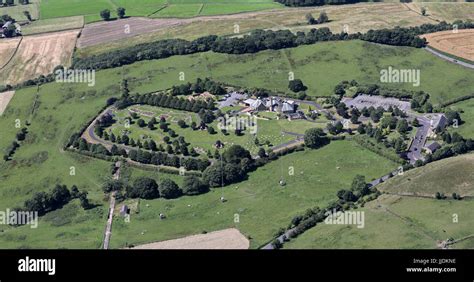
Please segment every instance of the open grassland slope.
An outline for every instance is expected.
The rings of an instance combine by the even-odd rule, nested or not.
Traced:
[[[176,56],[165,59],[139,62],[121,68],[106,70],[98,72],[97,77],[107,77],[112,81],[119,81],[122,75],[127,77],[132,91],[149,92],[159,89],[165,89],[183,83],[179,78],[179,73],[184,72],[186,81],[194,81],[198,77],[211,77],[215,80],[240,86],[255,87],[261,87],[273,90],[288,92],[288,77],[290,70],[308,87],[307,94],[311,96],[329,96],[333,94],[334,88],[341,81],[354,79],[362,83],[376,83],[387,87],[402,88],[417,91],[423,90],[431,94],[432,103],[436,104],[446,100],[472,93],[472,88],[474,84],[470,70],[435,57],[424,50],[406,47],[399,47],[379,45],[360,41],[348,41],[346,42],[328,42],[277,51],[263,51],[255,54],[233,55],[221,54],[209,52],[184,56]],[[390,67],[397,69],[420,69],[420,86],[416,87],[411,83],[380,83],[380,70]]]
[[[436,192],[440,192],[450,197],[452,193],[456,193],[462,196],[474,196],[474,165],[474,154],[470,154],[449,158],[431,163],[425,166],[404,172],[403,177],[395,177],[380,185],[377,189],[389,193],[434,197]]]
[[[293,217],[311,207],[325,205],[336,198],[336,192],[343,187],[349,186],[355,174],[364,174],[369,180],[382,175],[394,168],[395,164],[348,141],[337,141],[320,149],[294,153],[283,157],[277,161],[272,162],[250,174],[248,180],[221,188],[217,188],[208,193],[196,196],[187,196],[172,200],[140,200],[139,213],[132,213],[129,224],[122,218],[116,218],[114,222],[114,234],[110,245],[115,248],[122,248],[129,244],[140,244],[173,239],[200,233],[204,231],[208,232],[233,227],[251,238],[251,248],[257,247],[268,241],[279,228],[287,226]],[[283,178],[287,185],[281,187],[278,183]],[[166,219],[160,220],[159,213],[166,214]],[[222,204],[219,197],[224,197],[227,201]],[[290,170],[294,170],[294,174],[290,176]],[[234,221],[237,214],[238,222]]]
[[[451,238],[457,240],[474,234],[473,219],[470,215],[474,205],[474,200],[441,200],[383,195],[376,200],[367,204],[364,208],[355,211],[364,212],[365,223],[363,228],[359,228],[355,225],[333,225],[322,223],[304,233],[283,246],[289,249],[407,249],[413,248],[420,249],[432,249],[439,248],[441,242]],[[466,240],[448,247],[453,248],[467,248],[472,247],[472,240]]]

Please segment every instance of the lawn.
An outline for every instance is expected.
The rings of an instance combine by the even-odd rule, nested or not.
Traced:
[[[251,237],[251,247],[255,248],[267,242],[279,228],[287,226],[293,217],[311,207],[325,205],[336,198],[336,190],[349,186],[355,174],[364,174],[369,179],[377,177],[394,168],[395,164],[355,145],[348,141],[336,141],[320,149],[294,153],[283,157],[250,174],[248,181],[215,189],[208,193],[197,196],[187,196],[174,200],[140,200],[139,213],[131,216],[130,223],[126,223],[121,217],[114,220],[114,232],[111,243],[113,248],[123,247],[127,244],[137,244],[172,239],[193,234],[198,234],[204,231],[208,232],[235,226],[244,234]],[[235,213],[241,218],[238,223],[233,222]],[[164,220],[159,219],[159,213],[163,213],[168,217]],[[286,186],[277,185],[282,178],[286,181]],[[228,200],[224,204],[218,200],[221,196]],[[288,175],[293,167],[294,175]]]
[[[383,195],[378,199],[370,203],[360,210],[365,213],[365,228],[358,228],[354,225],[329,225],[322,223],[289,242],[285,244],[285,248],[292,249],[377,249],[383,248],[394,249],[432,249],[437,248],[437,241],[445,240],[449,238],[459,239],[474,233],[472,227],[474,220],[470,215],[474,205],[474,201],[464,200],[466,201],[437,200]],[[472,242],[467,241],[460,243],[459,247],[469,246]],[[458,214],[458,222],[453,222],[453,214]],[[453,247],[458,248],[457,243]]]
[[[450,127],[449,130],[452,132],[457,132],[466,138],[474,138],[474,98],[469,100],[460,102],[455,104],[449,107],[453,110],[459,111],[461,114],[461,120],[464,122],[457,128]]]

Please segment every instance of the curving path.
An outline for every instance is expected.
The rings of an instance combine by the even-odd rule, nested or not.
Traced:
[[[433,54],[438,57],[448,61],[459,65],[467,68],[474,69],[474,64],[469,63],[464,61],[461,61],[446,55],[434,49],[427,46],[428,47],[422,48],[425,50]]]

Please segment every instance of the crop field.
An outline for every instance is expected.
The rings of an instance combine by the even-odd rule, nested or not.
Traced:
[[[3,69],[11,59],[15,53],[19,44],[21,40],[20,38],[14,38],[10,39],[6,39],[1,42],[0,43],[0,70],[4,70]]]
[[[452,31],[446,31],[427,34],[423,36],[429,42],[429,46],[441,51],[470,61],[474,61],[474,29],[468,29],[466,30],[459,30],[455,33]]]
[[[420,69],[420,86],[416,87],[409,83],[393,83],[381,84],[388,87],[409,89],[417,91],[422,90],[430,93],[433,104],[456,97],[472,93],[472,88],[474,84],[470,70],[443,60],[432,55],[424,50],[406,47],[383,46],[360,41],[349,41],[347,42],[327,42],[278,51],[265,51],[254,54],[235,55],[219,54],[210,52],[185,56],[177,56],[155,61],[140,62],[118,69],[101,71],[105,77],[116,78],[124,75],[129,78],[130,86],[133,91],[144,93],[169,88],[173,85],[181,84],[178,74],[183,70],[187,81],[194,81],[198,77],[210,77],[216,80],[236,85],[244,85],[250,87],[260,87],[279,91],[288,92],[288,74],[291,70],[308,87],[307,94],[313,96],[329,96],[333,94],[334,87],[341,81],[354,79],[360,82],[380,84],[380,71],[389,67],[408,69]]]
[[[167,240],[233,227],[239,229],[241,233],[251,237],[250,247],[255,248],[265,243],[281,227],[287,226],[293,216],[311,207],[324,205],[335,199],[336,191],[349,185],[356,174],[364,174],[369,179],[376,178],[397,166],[393,163],[348,141],[336,141],[320,149],[293,153],[250,173],[248,181],[210,190],[208,193],[196,196],[186,196],[173,200],[140,200],[139,213],[131,215],[130,223],[124,222],[123,218],[114,218],[114,232],[111,243],[113,248],[122,248],[134,243],[134,245]],[[283,187],[278,184],[279,179],[284,179],[287,184]],[[164,220],[159,220],[159,213],[163,213],[168,217]],[[289,175],[290,166],[294,168],[294,175]],[[218,199],[223,196],[228,202],[223,203]],[[235,214],[239,217],[238,223],[234,221]]]
[[[440,242],[449,238],[458,239],[474,234],[473,224],[474,220],[470,215],[474,206],[474,200],[440,200],[404,197],[383,194],[380,198],[367,204],[364,208],[357,210],[365,212],[365,223],[364,228],[359,228],[355,225],[330,225],[322,223],[311,229],[283,246],[289,249],[377,249],[381,248],[398,249],[414,248],[419,249],[431,249],[438,248]],[[473,242],[463,241],[464,248]],[[458,223],[453,220],[455,213],[458,217]],[[449,247],[458,248],[457,243]]]
[[[15,91],[6,91],[8,92],[4,92],[0,93],[0,116],[1,116],[7,107],[12,98],[13,98]]]
[[[463,196],[474,196],[474,176],[472,172],[474,168],[474,154],[469,154],[460,156],[449,158],[431,163],[423,167],[404,172],[404,175],[391,178],[377,188],[384,192],[408,195],[414,195],[434,197],[436,192],[441,192],[450,197],[454,192]]]
[[[283,6],[271,0],[238,0],[234,1],[222,0],[206,0],[196,1],[190,0],[186,1],[174,0],[143,0],[138,6],[134,1],[126,0],[76,0],[72,1],[60,0],[43,0],[40,5],[41,17],[43,19],[84,15],[87,22],[101,20],[99,13],[104,9],[109,9],[112,13],[112,17],[116,17],[115,11],[119,7],[126,8],[128,16],[175,17],[192,17],[202,15],[216,15],[237,13],[284,7]]]
[[[30,79],[38,77],[40,75],[46,75],[52,72],[55,67],[59,65],[68,66],[70,62],[74,48],[78,32],[77,30],[69,31],[24,37],[15,55],[12,59],[2,70],[0,74],[0,84],[15,84]],[[0,42],[0,46],[5,43]]]
[[[130,30],[135,36],[129,39],[126,34],[114,39],[123,39],[115,42],[109,38],[99,39],[97,44],[84,46],[88,48],[78,50],[78,56],[103,52],[118,48],[122,48],[140,43],[155,41],[159,39],[174,38],[193,39],[210,34],[223,35],[230,35],[235,34],[235,26],[238,25],[238,33],[243,34],[255,29],[289,29],[295,32],[300,30],[306,31],[312,28],[328,27],[335,33],[340,32],[346,27],[349,33],[364,32],[375,27],[382,28],[392,28],[396,26],[414,26],[426,23],[436,23],[435,21],[415,13],[401,3],[359,3],[348,5],[336,5],[320,7],[290,8],[253,12],[241,14],[206,16],[187,19],[160,19],[166,28],[159,29],[145,33],[141,33]],[[305,17],[306,13],[311,13],[314,17],[318,17],[321,11],[325,11],[331,21],[317,26],[307,24]],[[112,21],[101,27],[108,30],[119,24]],[[474,5],[465,8],[468,11],[474,12]],[[122,24],[119,30],[123,30]],[[385,16],[389,13],[390,17]]]
[[[221,230],[203,234],[193,235],[182,238],[171,240],[141,245],[134,247],[134,249],[186,249],[184,250],[195,249],[248,249],[249,245],[249,240],[244,236],[235,228],[228,228],[230,229]]]
[[[474,3],[470,2],[460,1],[459,2],[455,1],[450,2],[446,1],[427,2],[421,1],[420,2],[406,3],[407,7],[419,13],[421,11],[421,7],[425,7],[428,17],[439,21],[443,21],[452,22],[456,20],[465,19],[470,19],[474,18]]]
[[[22,35],[30,35],[42,33],[52,32],[65,30],[78,29],[82,28],[84,24],[84,17],[80,16],[71,16],[73,17],[45,19],[43,20],[34,21],[27,25],[22,28]]]
[[[243,146],[253,154],[257,154],[259,147],[255,143],[255,137],[258,139],[261,145],[265,150],[269,148],[265,143],[268,141],[273,146],[287,142],[294,139],[294,136],[283,134],[283,131],[303,134],[306,129],[317,127],[325,127],[327,123],[314,123],[304,120],[289,121],[285,119],[279,120],[271,120],[257,119],[254,133],[251,128],[243,131],[241,136],[237,136],[231,129],[225,136],[221,131],[217,120],[209,125],[216,130],[216,134],[210,134],[205,130],[193,130],[188,126],[194,121],[199,125],[200,121],[197,114],[176,110],[165,109],[157,107],[147,106],[133,106],[129,108],[136,112],[147,122],[154,116],[159,121],[161,116],[165,117],[170,129],[176,132],[177,136],[183,136],[188,143],[198,152],[204,154],[209,150],[214,153],[214,145],[216,140],[220,140],[226,147],[236,144]],[[162,138],[169,135],[158,128],[151,130],[147,127],[141,128],[136,124],[136,120],[129,128],[125,127],[125,118],[130,116],[128,110],[122,110],[114,113],[117,120],[119,121],[106,131],[113,132],[115,136],[122,136],[126,131],[128,136],[136,141],[140,140],[142,144],[146,140],[150,139],[154,140],[157,144],[165,145]],[[182,120],[186,122],[187,128],[182,128],[177,125],[178,120]],[[146,115],[140,115],[140,112],[147,113]],[[245,115],[241,118],[249,118],[249,116]]]
[[[33,19],[38,19],[39,17],[39,6],[41,1],[39,0],[30,0],[28,5],[24,5],[20,4],[20,0],[14,0],[15,5],[13,6],[4,7],[0,7],[0,15],[8,14],[8,15],[12,17],[18,21],[27,21],[27,19],[25,15],[24,16],[24,11],[28,11]]]
[[[450,132],[456,132],[460,133],[463,137],[468,138],[474,138],[474,99],[469,100],[460,102],[450,106],[451,109],[461,112],[461,119],[463,122],[458,128],[454,128],[450,127]]]
[[[159,19],[137,18],[127,18],[110,22],[98,22],[89,24],[85,26],[78,41],[77,47],[81,48],[85,48],[89,46],[94,46],[101,45],[106,42],[111,42],[115,41],[120,42],[128,38],[134,37],[140,34],[144,34],[159,30],[163,30],[176,25],[180,24],[179,20],[173,19]],[[127,31],[130,31],[126,33],[124,27],[128,27]]]
[[[114,7],[111,1],[105,0],[42,0],[40,5],[40,9],[41,19],[45,19],[54,18],[74,16],[85,15],[89,15],[93,14],[100,18],[99,14],[101,10],[108,9],[114,11]]]

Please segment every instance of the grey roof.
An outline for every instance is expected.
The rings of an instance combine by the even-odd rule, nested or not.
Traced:
[[[266,99],[266,104],[265,102],[266,107],[270,108],[271,106],[275,106],[279,105],[279,99],[275,98],[271,97],[273,98],[270,98]]]
[[[2,27],[3,28],[8,28],[9,25],[13,23],[11,21],[7,21]]]
[[[245,104],[249,104],[249,105],[255,102],[257,100],[253,99],[249,98],[250,99],[247,99],[243,101]]]
[[[258,109],[262,104],[263,106],[263,102],[259,99],[250,104],[250,108],[251,107],[254,109]]]
[[[441,146],[440,144],[436,142],[432,142],[432,143],[426,146],[425,147],[425,148],[431,150],[429,151],[433,152],[440,148]]]
[[[282,108],[282,112],[291,112],[289,111],[293,112],[294,110],[294,106],[285,102],[284,104],[283,102]]]
[[[432,120],[431,126],[434,130],[435,129],[439,127],[444,128],[447,124],[447,119],[444,114],[438,114],[440,115],[435,115],[435,116]]]

